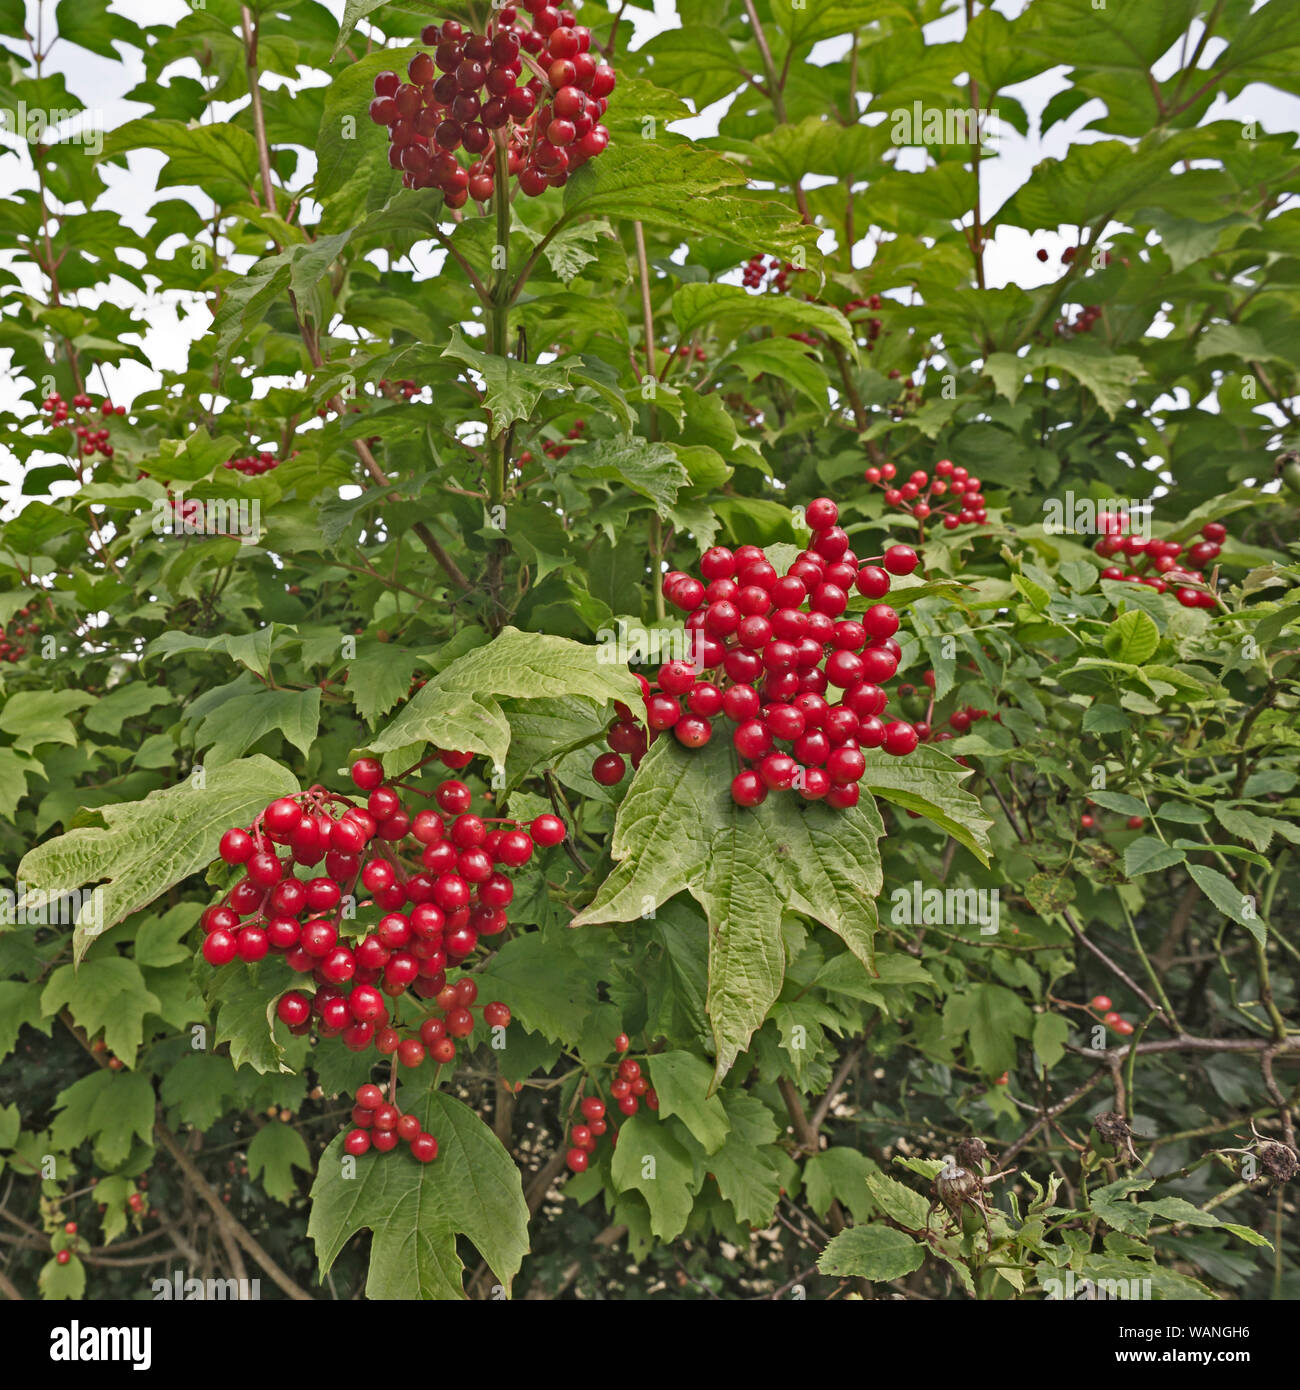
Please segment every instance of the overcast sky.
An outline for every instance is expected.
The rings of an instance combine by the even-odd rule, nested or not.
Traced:
[[[1025,180],[1039,159],[1063,155],[1072,143],[1103,138],[1081,129],[1102,110],[1100,103],[1089,103],[1040,139],[1038,126],[1045,103],[1066,85],[1059,68],[1008,90],[1026,108],[1030,125],[1027,139],[1010,130],[999,137],[998,158],[983,163],[985,215],[1002,204]],[[68,85],[110,129],[148,111],[123,95],[145,77],[137,50],[122,48],[126,61],[114,63],[67,44],[56,45],[48,66],[66,74]],[[132,286],[115,281],[110,289],[114,302],[142,307],[150,325],[143,347],[151,362],[176,368],[184,361],[189,343],[206,331],[211,317],[200,297],[166,293],[145,298]],[[1051,232],[1032,235],[1014,228],[999,228],[985,258],[989,286],[1015,282],[1029,288],[1060,275],[1059,255],[1067,240]],[[131,153],[129,169],[104,167],[109,190],[101,204],[117,211],[128,225],[144,230],[162,157],[145,152]],[[1230,103],[1220,98],[1207,118],[1258,122],[1264,131],[1300,130],[1300,100],[1270,88],[1255,85]],[[629,10],[635,48],[663,29],[679,26],[674,0],[653,0],[653,9]],[[165,23],[182,18],[189,10],[182,0],[116,0],[111,8],[140,22]],[[154,371],[129,363],[120,370],[106,369],[104,383],[116,401],[129,404],[136,394],[158,384]],[[0,445],[0,515],[12,515],[21,467]],[[24,155],[0,154],[0,191],[32,185],[29,160]],[[964,26],[960,4],[953,13],[927,27],[929,41],[959,40]],[[691,135],[713,134],[721,107],[709,108],[678,128]],[[0,375],[0,404],[12,409],[19,393],[8,373]],[[904,150],[898,167],[920,169],[926,160],[923,149]],[[843,48],[828,42],[813,52],[813,62],[834,61]],[[1026,0],[1000,0],[995,7],[1010,17],[1020,13]],[[300,162],[297,182],[307,182],[313,167],[309,155]],[[197,64],[175,64],[169,74],[198,75]],[[342,14],[344,0],[324,0],[330,10]],[[1175,52],[1156,69],[1177,70]],[[1041,264],[1033,254],[1041,246],[1049,251],[1049,261]],[[1212,56],[1221,45],[1216,39],[1207,49]],[[283,80],[270,75],[263,80],[275,86]],[[35,0],[27,1],[34,22]]]

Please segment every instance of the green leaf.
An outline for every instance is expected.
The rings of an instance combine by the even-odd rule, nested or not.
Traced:
[[[151,1145],[155,1116],[155,1097],[149,1078],[142,1073],[117,1073],[101,1068],[67,1087],[56,1098],[55,1107],[59,1112],[51,1128],[51,1143],[60,1151],[71,1151],[88,1139],[93,1141],[97,1161],[110,1170],[126,1162],[136,1137]]]
[[[441,355],[460,362],[473,369],[483,380],[483,406],[491,414],[491,433],[495,438],[514,422],[531,416],[545,392],[564,390],[568,384],[568,367],[560,365],[537,366],[480,351],[470,346],[458,326],[452,328],[450,343]]]
[[[466,1297],[462,1284],[464,1266],[457,1252],[457,1238],[463,1234],[477,1249],[507,1293],[528,1248],[528,1218],[519,1169],[491,1130],[465,1103],[438,1091],[416,1099],[398,1099],[402,1109],[421,1116],[425,1130],[439,1140],[438,1157],[424,1165],[405,1152],[382,1154],[373,1151],[354,1160],[343,1152],[343,1134],[338,1135],[322,1156],[312,1191],[308,1235],[315,1244],[322,1282],[351,1237],[365,1228],[372,1232],[366,1294],[369,1299],[461,1300]],[[626,1142],[626,1124],[620,1134],[620,1150]]]
[[[71,745],[77,743],[77,732],[67,716],[73,711],[95,703],[95,697],[86,693],[72,690],[45,690],[41,691],[19,691],[9,696],[0,710],[0,730],[13,736],[15,749],[20,752],[29,752],[41,744],[56,743]]]
[[[1000,985],[981,983],[964,992],[950,996],[944,1011],[945,1035],[968,1034],[971,1057],[979,1070],[990,1077],[1014,1068],[1018,1053],[1016,1038],[1030,1038],[1034,1017],[1025,1003],[1012,991]]]
[[[85,1298],[86,1268],[81,1259],[74,1254],[67,1264],[60,1265],[53,1256],[41,1268],[38,1275],[38,1287],[43,1299],[49,1301],[71,1300],[80,1301]]]
[[[279,732],[294,747],[306,756],[318,733],[321,690],[314,686],[305,690],[259,690],[224,701],[205,717],[195,734],[195,749],[208,748],[207,765],[218,766],[232,762],[270,732]]]
[[[587,962],[563,938],[557,941],[537,932],[523,934],[501,946],[477,974],[480,991],[506,1003],[525,1028],[570,1047],[577,1046],[593,1007],[600,976],[599,970]]]
[[[364,745],[375,754],[424,745],[456,751],[481,753],[488,757],[495,767],[504,767],[510,740],[510,725],[496,700],[489,694],[475,695],[464,691],[444,690],[430,680],[405,704],[395,719]]]
[[[1144,611],[1135,609],[1122,614],[1107,627],[1103,641],[1104,651],[1114,660],[1137,666],[1143,665],[1154,653],[1159,643],[1159,632],[1153,619]]]
[[[672,312],[683,339],[687,339],[710,323],[721,340],[732,340],[748,330],[757,328],[769,333],[820,332],[839,344],[852,356],[857,351],[848,319],[837,309],[788,296],[752,295],[741,287],[713,283],[681,285],[673,295]]]
[[[659,1097],[659,1114],[662,1119],[676,1114],[709,1154],[715,1153],[726,1141],[731,1122],[721,1100],[716,1094],[709,1094],[713,1071],[704,1061],[686,1051],[670,1051],[650,1056],[647,1061],[653,1085]]]
[[[762,839],[734,823],[718,832],[711,844],[702,882],[691,888],[709,920],[710,946],[707,1009],[716,1043],[715,1086],[720,1082],[765,1019],[783,984],[785,969],[785,948],[781,932],[782,905],[766,872]]]
[[[872,1172],[867,1177],[867,1186],[874,1201],[884,1215],[910,1230],[920,1231],[925,1229],[928,1204],[925,1198],[907,1186],[879,1172]]]
[[[194,1051],[181,1057],[169,1067],[161,1082],[160,1095],[164,1105],[177,1110],[181,1123],[201,1131],[206,1131],[226,1112],[236,1092],[237,1085],[230,1059],[213,1053]]]
[[[709,1156],[708,1163],[721,1194],[734,1208],[740,1220],[755,1228],[769,1224],[781,1195],[782,1163],[789,1160],[777,1144],[779,1130],[770,1110],[757,1098],[741,1091],[731,1091],[726,1096],[726,1111],[730,1130],[721,1148]]]
[[[1047,1012],[1034,1015],[1032,1035],[1033,1050],[1044,1068],[1050,1070],[1061,1060],[1065,1052],[1065,1046],[1070,1030],[1068,1021],[1059,1014]]]
[[[1243,895],[1227,876],[1215,869],[1202,865],[1192,864],[1188,870],[1192,878],[1211,901],[1226,917],[1247,929],[1262,946],[1266,942],[1267,926],[1257,914],[1253,897]]]
[[[694,1167],[687,1153],[672,1136],[668,1126],[641,1112],[625,1120],[619,1131],[619,1139],[610,1164],[610,1175],[617,1192],[637,1191],[643,1196],[649,1209],[651,1232],[661,1241],[674,1241],[685,1228],[693,1207]]]
[[[508,625],[490,642],[453,661],[424,687],[513,698],[536,699],[578,695],[601,704],[615,700],[633,703],[641,699],[639,686],[624,664],[608,661],[606,649],[547,634],[521,631]]]
[[[595,441],[576,458],[571,470],[574,477],[621,482],[633,491],[653,502],[660,516],[666,515],[681,489],[692,481],[672,447],[629,436],[619,439]]]
[[[817,1262],[820,1273],[836,1277],[856,1277],[879,1282],[894,1280],[913,1272],[925,1262],[926,1247],[902,1231],[880,1224],[872,1224],[850,1227],[831,1240]]]
[[[716,236],[730,244],[774,254],[812,266],[819,263],[816,228],[801,225],[784,205],[762,195],[749,197],[741,191],[746,176],[732,162],[669,133],[653,141],[617,133],[601,159],[588,162],[566,184],[564,199],[566,221],[581,212],[592,211],[624,221],[638,220],[688,239]]]
[[[804,1168],[805,1198],[813,1214],[823,1220],[833,1201],[837,1200],[859,1219],[864,1219],[873,1209],[867,1182],[869,1175],[878,1170],[872,1160],[859,1151],[844,1145],[833,1146],[809,1157]]]
[[[1125,848],[1125,874],[1131,879],[1148,873],[1161,871],[1186,860],[1185,851],[1172,848],[1153,836],[1141,836]]]
[[[179,120],[144,119],[131,120],[109,132],[104,139],[103,159],[117,158],[129,151],[141,149],[161,152],[168,161],[158,180],[158,186],[192,185],[216,191],[228,202],[246,197],[256,188],[259,167],[257,145],[253,135],[231,123],[187,124]]]
[[[107,828],[77,828],[31,850],[19,864],[18,875],[28,886],[28,899],[37,894],[56,899],[92,883],[99,886],[80,910],[74,941],[74,961],[80,962],[94,937],[150,903],[171,886],[206,868],[216,856],[221,836],[229,826],[247,824],[272,799],[300,790],[287,769],[261,755],[222,766],[205,777],[201,787],[192,779],[148,795],[143,801],[108,804],[99,809]]]
[[[979,800],[959,785],[970,775],[969,771],[937,749],[922,744],[907,758],[894,758],[878,750],[864,752],[866,766],[861,785],[872,793],[932,821],[970,850],[984,863],[988,863],[991,850],[987,832],[994,822],[985,815]]]
[[[41,1008],[46,1015],[53,1015],[66,1006],[74,1021],[92,1037],[102,1031],[109,1051],[131,1065],[143,1040],[143,1021],[146,1014],[160,1011],[160,1001],[146,986],[141,970],[135,961],[121,956],[107,954],[80,965],[66,964],[52,972],[41,998]]]
[[[247,1162],[250,1175],[254,1180],[261,1176],[263,1188],[275,1200],[286,1204],[297,1194],[298,1188],[293,1173],[295,1168],[308,1173],[312,1172],[312,1160],[304,1139],[297,1129],[278,1120],[269,1122],[260,1128],[247,1149]]]

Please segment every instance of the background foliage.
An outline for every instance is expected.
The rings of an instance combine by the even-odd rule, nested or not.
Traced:
[[[73,140],[15,146],[31,184],[4,202],[0,344],[23,399],[4,418],[6,445],[23,470],[20,506],[0,534],[0,622],[40,626],[0,675],[0,847],[6,883],[61,894],[107,880],[108,931],[18,922],[0,934],[0,1288],[29,1297],[143,1297],[169,1271],[260,1277],[267,1297],[462,1297],[505,1283],[526,1297],[1043,1297],[1053,1279],[1143,1279],[1162,1298],[1295,1298],[1296,906],[1286,893],[1300,836],[1295,703],[1299,608],[1291,445],[1300,358],[1295,138],[1215,117],[1215,102],[1266,86],[1294,93],[1300,13],[1284,3],[1037,0],[1014,20],[972,3],[960,41],[927,37],[938,0],[679,0],[680,25],[629,53],[626,22],[592,2],[579,11],[619,70],[607,152],[558,191],[511,206],[507,266],[492,262],[496,220],[399,186],[366,108],[375,71],[404,63],[435,8],[349,0],[343,25],[312,0],[250,7],[214,0],[175,25],[136,25],[97,0],[42,2],[37,32],[12,0],[0,4],[0,107],[77,111],[94,97],[47,70],[52,42],[143,61],[142,116],[110,132],[98,158]],[[475,749],[472,784],[521,817],[545,809],[547,772],[570,804],[583,867],[554,850],[521,878],[509,935],[478,974],[515,1014],[504,1052],[483,1048],[432,1092],[432,1066],[407,1082],[445,1146],[434,1166],[368,1156],[358,1197],[330,1148],[370,1062],[267,1026],[283,972],[193,964],[220,831],[370,749],[395,771],[433,746]],[[969,705],[999,716],[902,764],[880,757],[854,814],[731,809],[727,750],[656,746],[631,782],[605,789],[589,773],[627,672],[598,663],[597,642],[618,626],[669,626],[655,576],[719,543],[802,543],[802,504],[829,493],[862,554],[917,532],[861,479],[867,463],[926,468],[944,456],[984,479],[988,524],[924,536],[924,575],[905,588],[904,676],[934,728]],[[1217,611],[1105,578],[1088,536],[1052,531],[1043,504],[1066,497],[1154,499],[1154,534],[1188,542],[1207,519],[1228,525]],[[984,109],[1024,131],[1018,84],[1069,66],[1043,130],[1095,103],[1087,135],[995,209],[981,193],[994,148],[927,142],[922,170],[890,138],[898,111]],[[624,1030],[661,1097],[586,1174],[557,1183],[578,1078],[605,1078]],[[104,371],[136,361],[159,375],[111,425],[112,457],[88,457],[38,409],[50,392],[105,394]],[[146,317],[112,292],[120,284],[198,299],[214,318],[183,364],[149,362]],[[1076,250],[1042,285],[986,284],[985,244],[1003,229],[1065,231]],[[167,491],[260,503],[258,539],[155,534]],[[891,917],[893,893],[913,886],[1000,891],[1000,930]],[[931,1204],[943,1157],[976,1136],[991,1150],[990,1212]],[[146,232],[101,206],[105,170],[162,156]],[[794,265],[787,290],[746,291],[733,273],[756,252]],[[716,137],[688,140],[671,123],[726,97]],[[1136,1025],[1128,1040],[1099,1027],[1084,1004],[1102,992]],[[221,465],[263,449],[279,466],[251,477]]]

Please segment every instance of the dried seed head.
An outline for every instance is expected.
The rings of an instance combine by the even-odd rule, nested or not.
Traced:
[[[1116,1112],[1103,1112],[1093,1117],[1093,1126],[1102,1139],[1118,1147],[1125,1147],[1131,1142],[1132,1132],[1124,1117]]]
[[[984,1142],[977,1138],[968,1138],[960,1141],[955,1150],[957,1164],[966,1169],[977,1169],[988,1160],[989,1152]]]
[[[1295,1152],[1283,1143],[1268,1141],[1260,1144],[1257,1149],[1260,1164],[1266,1173],[1279,1182],[1285,1182],[1295,1177],[1300,1170],[1300,1163]]]

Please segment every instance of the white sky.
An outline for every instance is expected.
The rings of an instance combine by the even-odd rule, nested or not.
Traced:
[[[1071,144],[1105,138],[1081,129],[1102,111],[1100,103],[1089,103],[1041,138],[1038,129],[1043,107],[1066,84],[1060,68],[1007,90],[1025,106],[1030,124],[1028,139],[1008,130],[999,141],[998,158],[983,163],[985,217],[1015,192],[1042,158],[1063,156]],[[148,112],[146,107],[126,101],[123,95],[145,77],[138,51],[124,47],[125,61],[115,63],[63,43],[51,55],[48,69],[65,73],[69,88],[97,113],[107,130]],[[144,298],[133,286],[115,280],[108,291],[115,302],[142,308],[150,326],[143,348],[151,362],[176,367],[184,361],[190,343],[205,332],[211,320],[203,297],[167,292]],[[991,287],[1013,282],[1029,288],[1056,278],[1060,272],[1059,256],[1068,239],[1053,232],[1028,233],[1014,228],[999,228],[986,253],[986,281]],[[109,189],[99,205],[117,211],[127,225],[144,230],[162,157],[145,152],[131,153],[128,170],[104,166]],[[1220,97],[1206,118],[1255,121],[1267,132],[1300,130],[1300,100],[1268,87],[1251,86],[1231,103]],[[115,401],[128,405],[138,392],[157,386],[157,373],[135,364],[105,369],[103,382]],[[653,10],[629,10],[634,49],[662,30],[680,25],[673,0],[653,0]],[[140,22],[163,23],[182,18],[189,10],[182,0],[116,0],[111,8]],[[22,467],[0,444],[0,515],[12,514]],[[28,158],[7,153],[0,157],[0,192],[32,184]],[[959,8],[926,28],[930,42],[959,40],[965,23]],[[682,124],[683,133],[699,136],[714,133],[721,104]],[[12,376],[0,375],[0,405],[13,409],[19,393]],[[924,168],[925,151],[916,149],[900,154],[899,168]],[[843,49],[837,42],[818,45],[813,62],[833,61]],[[998,0],[996,8],[1011,17],[1021,12],[1025,0]],[[296,183],[308,181],[314,166],[309,155],[301,158]],[[199,75],[197,66],[189,61],[174,66],[169,74]],[[1176,51],[1156,69],[1176,70]],[[1041,246],[1049,251],[1049,261],[1041,264],[1033,254]],[[343,0],[324,0],[333,13],[342,13]],[[36,0],[28,0],[30,23],[34,23]],[[264,81],[276,86],[283,80],[270,75]],[[1210,56],[1219,51],[1216,41],[1207,47]]]

